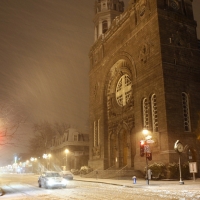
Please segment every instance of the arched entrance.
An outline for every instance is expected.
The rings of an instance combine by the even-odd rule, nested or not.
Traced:
[[[112,166],[116,166],[117,156],[117,138],[116,134],[112,134],[110,138],[110,165]]]
[[[118,139],[119,149],[119,167],[123,167],[123,166],[127,165],[127,160],[128,156],[127,158],[128,153],[127,140],[127,133],[125,129],[121,129],[121,132],[120,130]]]
[[[112,134],[110,137],[110,167],[114,166],[118,168],[118,167],[122,167],[127,165],[128,161],[128,155],[127,138],[127,129],[126,131],[123,127],[118,134]]]

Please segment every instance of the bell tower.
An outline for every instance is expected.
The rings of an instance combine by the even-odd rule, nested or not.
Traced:
[[[95,41],[103,34],[108,30],[111,25],[112,22],[115,17],[120,15],[124,10],[124,2],[119,0],[96,0],[95,5],[95,16],[93,21],[95,26]]]

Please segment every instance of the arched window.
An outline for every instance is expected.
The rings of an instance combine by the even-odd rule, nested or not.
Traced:
[[[116,91],[116,98],[118,105],[122,107],[126,105],[127,105],[127,104],[131,98],[132,92],[132,83],[130,77],[126,74],[124,74],[119,80],[117,84]]]
[[[158,132],[158,120],[157,107],[156,96],[154,93],[151,97],[151,104],[152,118],[152,124],[153,132]]]
[[[191,125],[190,118],[189,103],[188,95],[186,93],[182,92],[182,100],[183,112],[184,126],[184,130],[187,132],[191,131]]]
[[[102,23],[102,33],[104,34],[108,29],[108,23],[105,19]]]
[[[148,107],[148,103],[147,98],[144,98],[142,103],[143,111],[143,127],[147,129],[149,128],[149,118]]]
[[[97,24],[96,28],[95,32],[96,30],[96,39],[98,39],[99,35],[99,29]]]

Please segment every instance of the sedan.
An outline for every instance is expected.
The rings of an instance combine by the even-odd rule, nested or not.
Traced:
[[[69,180],[73,180],[73,174],[69,171],[63,171],[60,173],[63,178]]]
[[[41,176],[39,177],[38,182],[39,187],[43,187],[47,189],[50,188],[57,187],[61,188],[60,187],[66,188],[67,184],[67,180],[62,177],[59,173],[60,172],[52,171],[46,171],[48,172],[43,172]]]

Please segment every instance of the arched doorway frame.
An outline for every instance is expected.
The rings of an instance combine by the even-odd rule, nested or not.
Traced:
[[[133,57],[126,52],[119,52],[119,53],[115,55],[115,57],[109,59],[107,66],[110,66],[110,68],[107,68],[107,72],[103,79],[104,85],[105,86],[103,95],[104,103],[106,109],[104,111],[104,120],[105,118],[104,125],[105,136],[104,138],[105,144],[104,150],[105,148],[105,155],[108,159],[105,164],[106,168],[110,168],[114,162],[113,161],[113,160],[118,161],[119,157],[117,153],[113,153],[114,151],[112,145],[111,137],[115,132],[115,137],[119,138],[118,137],[119,132],[119,128],[116,129],[116,126],[112,128],[110,128],[110,124],[108,106],[108,96],[112,93],[113,95],[115,91],[115,87],[119,79],[122,75],[123,74],[128,74],[133,81],[132,83],[135,85],[137,81],[137,71],[136,66],[134,62]],[[130,129],[132,130],[133,128],[131,124],[131,127],[126,129],[127,133],[127,145],[126,145],[128,149],[127,154],[127,160],[129,159],[129,163],[128,160],[127,163],[131,168],[131,138],[130,133],[131,135]],[[123,115],[121,118],[117,120],[117,124],[123,124],[123,121],[128,121],[123,119]],[[116,155],[115,159],[113,158],[114,156],[112,155]],[[115,96],[109,96],[112,98]],[[111,103],[117,103],[112,101]],[[134,115],[133,111],[131,115]],[[112,113],[110,114],[114,114],[116,113]],[[120,109],[123,110],[123,108]]]
[[[126,166],[127,165],[128,165],[131,151],[131,147],[130,142],[131,144],[130,137],[130,129],[126,123],[124,122],[122,122],[117,128],[115,133],[111,133],[109,139],[109,147],[110,157],[109,155],[110,161],[110,167],[116,166],[114,167],[119,168]]]

